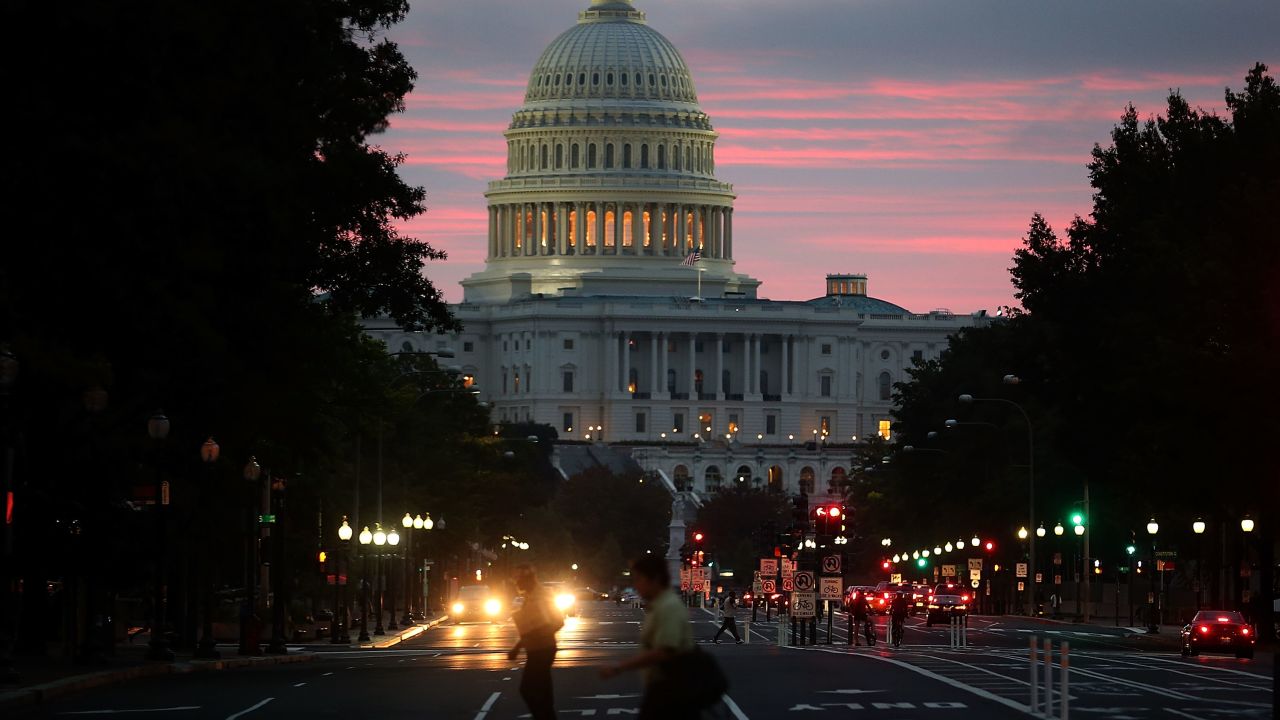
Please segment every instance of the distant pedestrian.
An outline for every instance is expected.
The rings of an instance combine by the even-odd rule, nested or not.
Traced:
[[[1052,610],[1053,617],[1058,619],[1061,605],[1061,598],[1059,594],[1055,592],[1050,595],[1050,603]]]
[[[554,704],[551,670],[557,650],[555,634],[564,624],[563,614],[557,609],[549,592],[539,583],[533,570],[528,566],[519,566],[515,572],[515,585],[524,597],[523,606],[512,615],[520,638],[508,653],[509,660],[516,661],[522,648],[526,653],[526,661],[519,688],[533,720],[550,720],[557,717]]]
[[[687,610],[670,586],[670,576],[664,559],[654,555],[643,555],[632,564],[632,578],[636,591],[647,602],[647,613],[641,631],[640,642],[641,652],[618,664],[604,667],[599,674],[606,679],[630,670],[643,670],[645,674],[644,694],[639,714],[641,720],[693,720],[699,717],[701,709],[680,701],[686,694],[682,685],[701,680],[670,672],[673,661],[681,656],[694,652],[696,648],[692,627]]]
[[[713,639],[713,644],[719,644],[721,635],[727,631],[732,635],[737,644],[742,644],[743,640],[739,636],[736,627],[736,599],[732,595],[719,599],[717,614],[720,626]]]

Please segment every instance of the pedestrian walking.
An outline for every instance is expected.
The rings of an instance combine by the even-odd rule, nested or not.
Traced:
[[[718,604],[717,615],[720,626],[713,639],[713,644],[719,644],[721,635],[727,631],[731,634],[737,644],[742,644],[743,640],[739,636],[736,627],[736,615],[737,603],[735,598],[731,595],[720,599]]]
[[[523,606],[512,615],[518,634],[518,640],[508,653],[510,661],[516,661],[522,648],[527,655],[519,689],[533,720],[551,720],[556,718],[551,672],[557,649],[555,634],[564,624],[563,614],[557,609],[550,594],[538,581],[533,569],[526,565],[515,569],[515,585],[524,597]]]
[[[645,674],[644,694],[639,713],[640,720],[696,720],[703,710],[719,702],[727,687],[727,680],[712,657],[696,649],[689,613],[673,589],[665,559],[655,555],[645,555],[633,562],[631,570],[635,589],[646,602],[646,617],[642,626],[640,640],[641,652],[617,664],[604,667],[599,674],[607,679],[632,670],[643,670]]]

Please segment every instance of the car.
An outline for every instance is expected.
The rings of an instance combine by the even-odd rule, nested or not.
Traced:
[[[575,590],[577,601],[600,601],[609,599],[609,594],[601,592],[589,587],[585,587]]]
[[[561,582],[550,581],[552,582],[544,582],[544,587],[552,596],[555,606],[567,617],[577,616],[578,612],[577,603],[578,599],[574,592],[570,590]]]
[[[972,598],[969,591],[957,583],[941,583],[928,590],[927,601],[926,626],[930,627],[936,622],[940,622],[942,619],[966,615]]]
[[[875,598],[876,600],[875,587],[871,586],[849,586],[845,591],[842,605],[845,611],[851,610],[854,602],[859,598],[865,596],[869,602],[869,607],[875,610],[876,606]]]
[[[1191,622],[1183,627],[1181,632],[1182,646],[1181,653],[1184,657],[1197,655],[1201,652],[1224,652],[1233,653],[1239,658],[1253,658],[1256,641],[1256,630],[1247,623],[1241,613],[1233,611],[1202,610],[1196,613]]]
[[[888,581],[881,581],[875,586],[871,600],[872,613],[887,614],[890,612],[892,597],[897,593],[900,583],[895,583]]]
[[[486,585],[467,585],[460,588],[450,607],[450,619],[454,622],[460,624],[466,622],[478,621],[494,623],[500,620],[503,614],[504,605],[500,597]]]

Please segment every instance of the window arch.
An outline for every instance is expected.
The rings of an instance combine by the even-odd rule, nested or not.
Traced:
[[[719,469],[716,465],[711,465],[706,468],[704,472],[704,488],[709,491],[716,491],[720,489],[722,482],[722,477]]]
[[[680,147],[677,145],[672,147],[672,168],[676,171],[680,171],[682,166],[681,163],[681,152]]]
[[[545,170],[548,166],[548,146],[544,144],[541,146],[540,157],[540,168]]]
[[[597,165],[597,145],[593,143],[588,146],[587,168],[594,169]]]
[[[555,147],[555,169],[563,169],[564,152],[562,144],[557,144]]]
[[[570,166],[573,170],[579,168],[580,162],[580,145],[576,144],[571,145],[570,156]]]
[[[692,145],[690,145],[685,147],[685,152],[684,165],[686,170],[690,172],[694,172],[693,153]]]
[[[631,168],[632,164],[632,146],[629,142],[623,145],[623,149],[622,168]]]
[[[815,472],[812,467],[806,466],[801,469],[799,477],[799,493],[806,495],[810,495],[814,494],[815,480]]]
[[[782,466],[774,465],[768,468],[767,487],[770,493],[780,494],[784,492],[784,480]]]
[[[647,143],[640,146],[640,168],[645,169],[649,169],[649,147]]]
[[[748,486],[752,479],[753,473],[751,468],[746,465],[742,465],[737,470],[735,477],[736,486],[740,488]]]
[[[614,163],[614,145],[611,143],[605,145],[605,151],[604,168],[611,169]]]
[[[884,371],[879,374],[878,381],[878,396],[881,401],[887,401],[891,399],[892,389],[892,379],[889,371]]]
[[[657,166],[659,170],[665,169],[666,161],[666,157],[665,146],[660,144],[657,149]]]
[[[684,491],[692,489],[691,475],[687,466],[682,464],[676,466],[673,470],[672,475],[672,479],[677,491]]]
[[[841,466],[837,466],[832,469],[829,481],[829,491],[834,494],[839,493],[847,483],[847,474],[845,469]]]

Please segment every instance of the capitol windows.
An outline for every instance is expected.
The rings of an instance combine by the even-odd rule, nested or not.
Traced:
[[[880,401],[887,401],[891,399],[892,385],[892,379],[890,373],[886,371],[879,374],[878,381],[878,396]]]
[[[681,157],[680,148],[677,146],[672,148],[672,160],[673,168],[676,172],[681,170]]]
[[[832,397],[832,383],[833,377],[829,374],[820,375],[820,397]]]
[[[660,76],[660,81],[661,87],[666,88],[668,85],[668,80],[667,76],[663,75],[664,76]]]
[[[832,355],[832,345],[829,343],[822,343],[820,349],[821,355]]]
[[[588,161],[587,168],[594,169],[597,165],[597,146],[593,143],[588,146]]]
[[[703,392],[703,385],[704,377],[702,369],[695,369],[694,378],[695,392],[701,395]]]
[[[636,412],[634,418],[634,431],[637,433],[647,433],[647,414],[644,412]]]
[[[614,164],[614,144],[605,144],[605,150],[604,169],[612,169]]]
[[[577,246],[578,231],[577,214],[577,210],[569,210],[567,214],[568,225],[567,228],[567,241],[568,245],[571,249]]]
[[[878,421],[878,433],[882,439],[887,441],[891,440],[891,421],[886,419]]]
[[[630,210],[623,213],[623,225],[622,229],[623,239],[623,247],[629,248],[633,247],[634,240],[633,235],[633,214]]]
[[[555,165],[556,169],[563,169],[563,145],[557,143],[555,150]]]
[[[570,167],[573,169],[578,169],[580,164],[580,147],[577,143],[571,146],[570,155]]]
[[[594,209],[586,212],[586,240],[585,247],[594,249],[597,244],[596,232],[597,218],[597,213]],[[594,150],[594,146],[591,148]]]
[[[777,435],[778,419],[778,415],[770,413],[765,415],[765,435]]]
[[[562,422],[562,428],[564,432],[571,433],[573,430],[573,421],[574,417],[572,412],[563,413]]]
[[[624,72],[620,74],[620,80],[621,86],[626,87],[628,84],[628,74]]]
[[[548,146],[544,144],[541,146],[540,159],[540,167],[544,170],[548,168]]]
[[[606,210],[604,220],[605,225],[603,243],[605,247],[615,247],[615,223],[616,219],[614,210]]]
[[[657,168],[661,170],[665,169],[666,161],[666,157],[665,146],[659,145],[657,149]]]
[[[632,145],[628,143],[623,145],[623,163],[622,167],[629,169],[632,165]]]
[[[651,246],[651,218],[649,210],[645,210],[642,215],[643,231],[643,246],[647,248]]]
[[[685,432],[684,423],[684,412],[675,412],[673,415],[673,428],[672,432],[675,434],[679,434]]]
[[[673,470],[672,479],[676,489],[679,492],[690,490],[692,489],[692,483],[688,468],[684,465],[677,465]]]
[[[592,86],[598,86],[600,82],[600,77],[598,72],[592,74]]]
[[[637,72],[634,77],[635,86],[639,87],[642,83],[642,77],[641,73]]]
[[[713,465],[706,468],[704,472],[704,486],[707,491],[716,491],[720,489],[722,482],[722,477],[719,468]]]
[[[840,489],[847,485],[847,473],[843,467],[837,466],[832,471],[829,481],[829,489],[832,494],[836,494]]]
[[[640,169],[649,169],[649,146],[647,144],[641,145],[640,152]]]
[[[655,86],[655,76],[652,72],[648,76],[648,84],[651,88]]]
[[[737,470],[735,474],[735,480],[739,486],[745,486],[751,479],[752,475],[752,471],[750,467],[742,464]]]
[[[612,72],[606,74],[606,86],[612,86],[614,82],[614,76]]]
[[[627,392],[633,395],[637,393],[638,389],[638,380],[639,374],[638,369],[633,367],[629,369],[628,377]]]
[[[815,472],[813,468],[806,466],[801,469],[799,477],[799,492],[804,495],[811,495],[814,493],[815,479]]]
[[[562,374],[562,392],[567,393],[574,393],[574,372],[571,370],[565,370]]]
[[[687,170],[691,172],[694,170],[692,146],[686,146],[685,151],[684,165]]]
[[[673,369],[668,369],[667,374],[667,393],[676,393],[677,377],[677,372]]]

